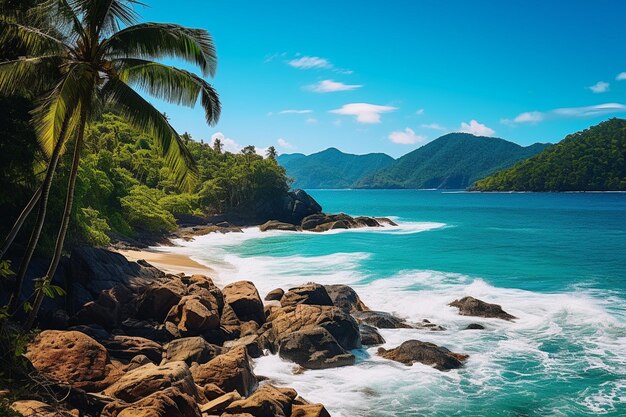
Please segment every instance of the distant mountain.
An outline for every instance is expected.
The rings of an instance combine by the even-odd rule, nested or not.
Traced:
[[[626,119],[611,119],[583,131],[569,135],[556,145],[551,146],[532,158],[521,162],[510,168],[478,181],[473,188],[477,190],[486,191],[598,191],[618,190],[626,191]]]
[[[326,188],[336,189],[341,188],[350,188],[358,180],[363,177],[388,166],[395,160],[391,157],[382,153],[374,153],[363,155],[357,155],[344,153],[335,148],[330,148],[323,151],[306,156],[302,154],[283,154],[278,157],[278,163],[286,169],[288,176],[294,179],[293,188],[309,188],[313,189]]]
[[[445,189],[464,189],[476,181],[499,170],[510,166],[519,161],[530,157],[544,150],[549,144],[536,144],[526,147],[498,138],[484,137],[463,133],[449,133],[399,158],[388,167],[360,179],[353,185],[357,188],[405,188],[426,189],[430,188]]]

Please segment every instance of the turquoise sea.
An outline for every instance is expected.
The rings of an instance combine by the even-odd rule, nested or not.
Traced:
[[[357,366],[295,374],[293,365],[271,355],[257,360],[254,372],[295,388],[309,401],[324,402],[333,416],[626,416],[626,194],[622,193],[480,193],[403,190],[310,190],[327,212],[392,217],[400,226],[393,228],[341,231],[322,234],[247,230],[242,234],[203,236],[176,249],[217,269],[221,284],[241,279],[253,280],[263,295],[274,287],[286,288],[309,281],[351,284],[370,308],[389,311],[413,321],[428,319],[447,328],[444,332],[405,329],[381,331],[390,349],[409,339],[428,341],[471,355],[464,368],[444,373],[419,364],[409,367],[378,358],[375,348],[357,351]],[[519,319],[513,322],[459,316],[447,303],[466,294],[500,305]],[[468,323],[482,323],[487,330],[477,331],[462,330]]]

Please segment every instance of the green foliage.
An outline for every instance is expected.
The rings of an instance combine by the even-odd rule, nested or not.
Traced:
[[[626,190],[626,119],[611,119],[590,128],[568,136],[559,143],[548,148],[539,154],[512,167],[476,182],[473,188],[480,191],[591,191]]]
[[[164,197],[164,193],[160,190],[150,188],[144,185],[139,185],[131,188],[129,195],[123,197],[120,201],[128,222],[132,227],[154,233],[163,233],[172,231],[176,228],[176,224],[174,216],[159,205],[160,199]]]
[[[452,133],[443,136],[409,153],[398,159],[390,166],[358,181],[355,186],[359,188],[404,188],[427,189],[432,188],[455,189],[462,189],[467,187],[475,181],[498,170],[511,165],[518,161],[529,157],[539,152],[549,145],[543,144],[536,144],[526,147],[522,147],[514,143],[498,138],[480,137],[464,133]]]
[[[81,235],[90,243],[99,246],[105,246],[110,243],[110,239],[107,234],[112,230],[106,219],[102,217],[98,211],[90,207],[86,208],[80,208],[77,215],[77,228],[79,228]]]

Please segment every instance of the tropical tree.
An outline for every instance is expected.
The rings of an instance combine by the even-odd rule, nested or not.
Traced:
[[[223,145],[221,140],[219,138],[215,138],[213,144],[213,148],[216,153],[221,154],[223,149]]]
[[[274,146],[271,146],[267,149],[266,154],[267,158],[272,159],[270,160],[276,161],[278,154]]]
[[[51,178],[59,156],[67,145],[74,144],[64,210],[51,263],[45,275],[38,280],[33,310],[28,325],[32,323],[60,260],[72,209],[74,192],[86,125],[105,106],[113,109],[141,132],[152,136],[179,183],[184,184],[194,180],[196,170],[194,161],[181,138],[168,122],[167,118],[132,88],[137,87],[155,97],[172,103],[194,106],[199,98],[204,109],[207,123],[211,125],[217,122],[221,110],[217,91],[199,75],[154,61],[165,56],[180,59],[196,65],[205,77],[215,73],[217,60],[213,41],[206,30],[161,23],[136,23],[138,17],[132,6],[140,3],[135,0],[50,0],[44,5],[47,16],[54,16],[53,27],[39,26],[35,22],[27,25],[4,19],[0,22],[0,48],[17,40],[26,46],[27,54],[23,57],[0,64],[0,94],[10,93],[19,88],[35,87],[48,91],[40,99],[33,119],[42,149],[51,156],[46,179]],[[12,305],[16,305],[27,268],[42,229],[35,227],[19,270]],[[50,185],[44,181],[39,202],[42,225],[47,201],[46,190]]]

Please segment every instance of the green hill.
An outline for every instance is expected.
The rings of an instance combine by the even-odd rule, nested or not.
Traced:
[[[569,135],[559,143],[548,148],[539,154],[512,167],[477,182],[473,189],[483,191],[593,191],[626,190],[626,120],[614,118],[582,131]]]
[[[355,184],[355,188],[405,188],[426,189],[430,188],[445,189],[464,189],[477,180],[493,173],[500,169],[508,167],[521,160],[530,157],[545,149],[548,145],[539,143],[526,147],[498,138],[482,137],[464,133],[449,133],[401,157],[388,167],[363,178]]]
[[[280,155],[277,160],[286,170],[288,176],[294,179],[293,188],[307,188],[311,189],[329,188],[333,189],[342,188],[350,188],[358,180],[363,177],[386,167],[393,163],[394,158],[382,153],[374,153],[363,155],[346,154],[335,148],[330,148],[323,151],[306,156],[299,154],[292,154]]]

